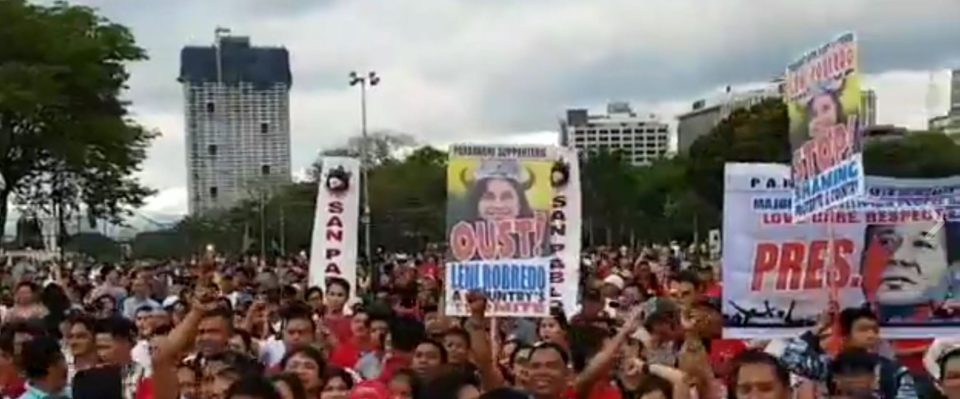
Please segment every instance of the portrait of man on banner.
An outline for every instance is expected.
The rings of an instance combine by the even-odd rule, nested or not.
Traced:
[[[939,224],[935,221],[897,224],[875,224],[866,226],[865,233],[862,269],[862,286],[866,300],[877,310],[884,322],[895,324],[908,324],[942,318],[944,308],[950,300],[960,293],[960,223]]]

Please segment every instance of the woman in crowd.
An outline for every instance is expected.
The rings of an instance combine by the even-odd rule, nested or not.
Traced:
[[[538,335],[541,341],[553,343],[565,348],[569,348],[569,344],[567,334],[569,329],[569,325],[566,317],[562,309],[558,307],[551,307],[549,317],[539,319],[538,328]]]
[[[17,284],[14,293],[14,305],[4,314],[4,323],[13,322],[19,320],[39,319],[44,317],[48,314],[48,310],[39,300],[40,289],[38,284],[30,281],[25,281]]]
[[[347,302],[350,297],[351,288],[349,283],[345,280],[341,278],[329,278],[326,284],[327,291],[325,295],[324,320],[324,324],[334,335],[339,342],[346,342],[351,336],[351,322],[350,315],[345,311]]]
[[[321,287],[314,286],[307,289],[305,296],[306,301],[315,314],[319,315],[323,315],[324,311],[324,295]]]
[[[353,375],[342,368],[334,367],[328,369],[325,374],[323,386],[320,399],[347,399],[355,384],[355,379]]]
[[[96,298],[92,303],[94,316],[101,319],[105,319],[117,316],[119,313],[118,303],[115,297],[111,295],[104,294]]]
[[[300,380],[306,393],[308,398],[315,399],[322,397],[320,395],[324,388],[324,378],[327,365],[321,352],[314,348],[310,347],[301,347],[288,352],[286,356],[281,363],[281,367],[283,371],[296,375]]]

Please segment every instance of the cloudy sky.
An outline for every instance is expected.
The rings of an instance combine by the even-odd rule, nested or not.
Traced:
[[[349,71],[375,69],[384,80],[369,96],[370,129],[388,129],[410,133],[422,142],[441,145],[456,141],[553,142],[562,110],[571,107],[601,108],[608,100],[628,100],[641,112],[657,112],[669,118],[686,109],[693,100],[718,94],[725,85],[745,86],[772,78],[802,52],[849,29],[859,34],[866,85],[878,93],[878,121],[923,129],[932,107],[937,114],[947,107],[947,68],[960,66],[960,1],[954,0],[458,0],[82,0],[112,20],[129,26],[152,59],[133,65],[129,95],[136,118],[164,134],[153,145],[141,178],[160,193],[151,199],[144,212],[167,215],[185,213],[187,200],[181,89],[176,81],[181,46],[211,44],[216,25],[231,27],[235,35],[250,35],[254,44],[286,46],[290,52],[294,81],[291,95],[293,170],[306,168],[320,150],[338,145],[359,131],[359,94],[346,84]]]

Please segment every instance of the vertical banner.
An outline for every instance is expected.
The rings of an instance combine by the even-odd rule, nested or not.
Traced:
[[[309,285],[324,287],[326,279],[336,277],[346,280],[350,286],[351,300],[357,297],[357,255],[359,226],[360,164],[357,159],[344,157],[322,157],[321,167],[310,256]]]
[[[576,148],[559,148],[560,156],[551,169],[550,182],[553,189],[552,208],[549,220],[549,232],[550,248],[553,255],[550,263],[551,305],[561,305],[566,315],[571,316],[578,312],[578,303],[580,284],[581,230],[582,225],[581,212],[582,207],[580,185],[579,163]]]
[[[447,177],[448,200],[447,217],[447,232],[449,251],[445,275],[445,311],[447,315],[460,316],[469,314],[468,294],[472,291],[483,291],[488,299],[488,315],[529,317],[549,315],[550,293],[550,263],[552,259],[547,230],[554,194],[551,184],[551,170],[558,157],[557,148],[545,146],[505,146],[459,145],[451,147]]]
[[[862,165],[862,144],[860,115],[860,77],[858,73],[858,50],[856,38],[852,33],[848,33],[806,54],[786,68],[784,98],[787,107],[790,123],[789,135],[793,154],[791,172],[793,183],[793,215],[799,220],[805,220],[812,215],[826,210],[862,195],[864,191],[864,173]]]
[[[826,213],[817,214],[802,223],[793,220],[790,169],[782,164],[726,164],[725,171],[723,226],[723,312],[725,320],[724,336],[728,338],[769,338],[795,336],[810,327],[827,306],[826,288],[832,284],[838,288],[838,300],[841,307],[869,305],[879,314],[882,335],[891,338],[919,338],[960,333],[960,176],[931,179],[907,179],[867,176],[865,189],[873,194],[871,199],[851,201],[831,211],[832,235],[828,226]],[[829,274],[831,262],[836,274]]]

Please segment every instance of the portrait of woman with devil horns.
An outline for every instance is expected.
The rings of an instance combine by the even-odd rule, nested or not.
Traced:
[[[461,180],[468,189],[466,200],[466,216],[463,220],[495,222],[506,220],[526,218],[533,218],[534,214],[525,192],[533,186],[535,179],[533,173],[523,168],[519,161],[511,159],[496,159],[494,160],[483,160],[472,176],[468,176],[467,169],[461,170]]]

